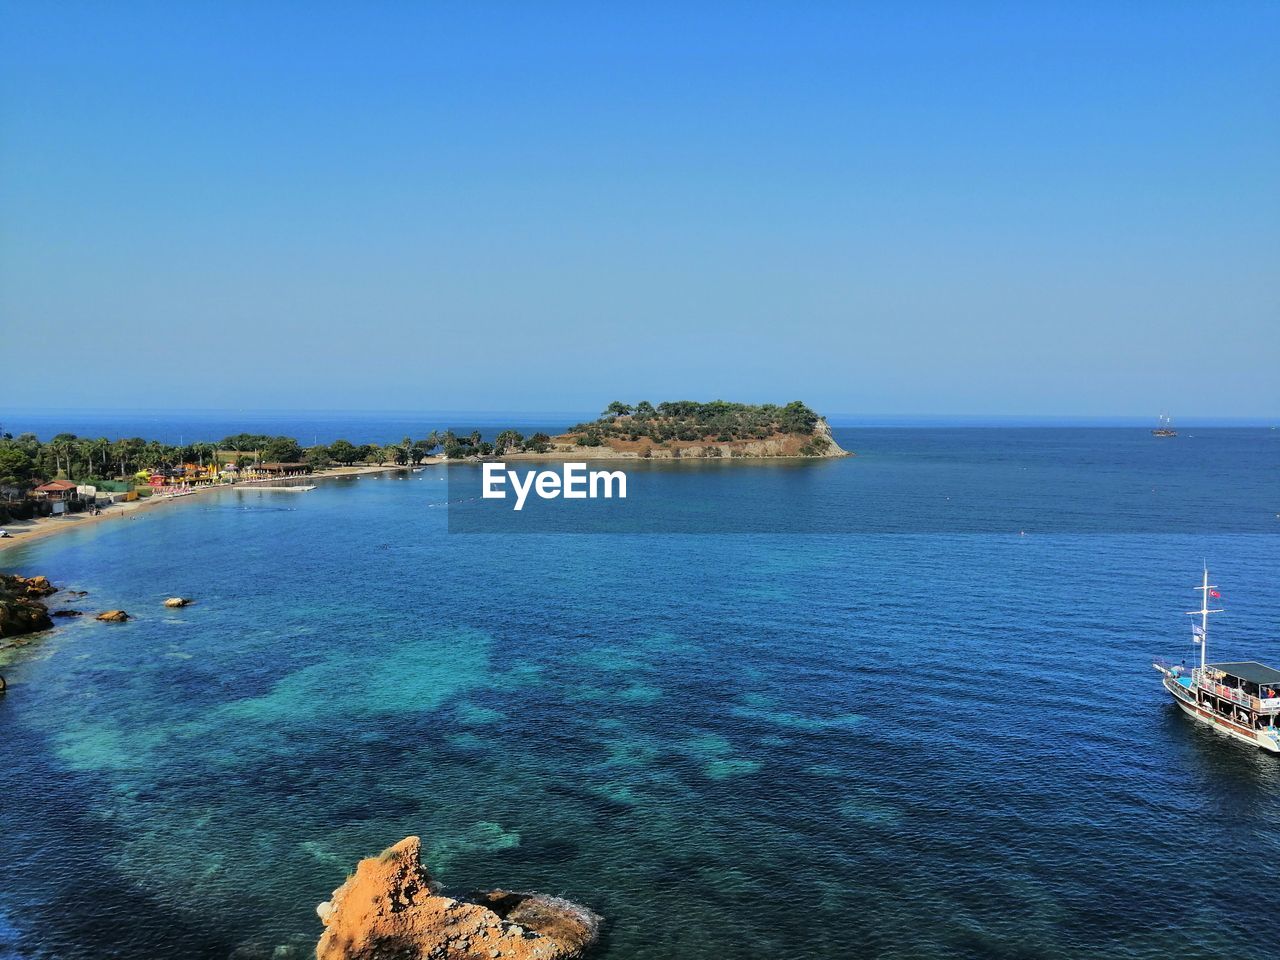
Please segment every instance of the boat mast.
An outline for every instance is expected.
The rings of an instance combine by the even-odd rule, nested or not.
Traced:
[[[1201,616],[1200,634],[1199,638],[1201,651],[1200,668],[1204,669],[1206,665],[1207,631],[1208,614],[1222,612],[1222,609],[1208,609],[1207,602],[1211,591],[1218,588],[1208,583],[1207,563],[1204,567],[1202,585],[1194,589],[1202,591],[1202,606],[1200,610],[1189,611],[1188,615]]]

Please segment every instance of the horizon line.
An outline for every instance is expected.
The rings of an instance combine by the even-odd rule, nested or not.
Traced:
[[[272,419],[294,416],[321,418],[363,419],[384,416],[404,418],[445,417],[594,418],[599,413],[582,409],[380,408],[358,409],[332,408],[249,408],[213,407],[157,409],[136,407],[104,408],[43,406],[0,408],[0,425],[13,416],[22,419],[33,417],[46,421],[62,416],[87,417],[92,419],[131,416],[160,420],[178,417]],[[834,426],[904,425],[926,423],[976,425],[982,423],[1045,425],[1143,426],[1156,420],[1151,414],[977,413],[818,412]],[[1280,415],[1237,414],[1233,415],[1183,415],[1174,419],[1174,426],[1269,426],[1280,424]]]

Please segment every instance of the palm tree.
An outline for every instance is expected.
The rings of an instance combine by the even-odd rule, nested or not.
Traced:
[[[141,450],[146,446],[140,438],[124,438],[116,442],[113,446],[113,459],[119,464],[119,476],[124,479],[129,475],[131,466],[136,469]]]
[[[55,459],[55,473],[63,472],[65,463],[65,471],[67,479],[71,479],[71,469],[72,443],[75,439],[73,435],[65,434],[60,434],[47,444]]]
[[[524,439],[523,435],[514,429],[505,429],[496,436],[494,443],[494,453],[500,456],[505,453],[508,449],[516,448],[523,443]]]
[[[201,468],[205,467],[206,458],[212,460],[214,453],[214,449],[212,445],[206,442],[198,442],[192,445],[191,449]]]
[[[138,459],[142,466],[153,469],[167,464],[171,457],[172,450],[157,441],[150,441],[140,453]]]
[[[110,441],[103,436],[88,442],[89,454],[91,463],[95,458],[100,466],[102,475],[105,479],[109,475],[108,464],[108,457],[111,447]]]
[[[93,441],[87,438],[83,438],[77,440],[72,446],[73,457],[83,465],[84,469],[81,476],[92,474],[93,456],[94,452]]]

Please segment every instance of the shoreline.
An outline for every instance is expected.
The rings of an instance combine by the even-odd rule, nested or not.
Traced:
[[[334,467],[305,476],[306,481],[315,481],[397,471],[408,471],[430,466],[448,466],[508,461],[529,463],[578,461],[645,464],[650,463],[756,463],[835,459],[857,455],[841,449],[821,455],[771,454],[708,455],[691,451],[684,455],[672,455],[671,451],[663,450],[659,456],[645,456],[637,451],[624,451],[603,446],[599,448],[554,449],[538,453],[531,452],[509,453],[502,456],[472,457],[450,460],[441,455],[426,458],[416,466],[395,464]],[[190,498],[231,489],[251,490],[262,487],[271,481],[251,480],[193,488],[190,494],[174,497],[151,497],[105,506],[99,515],[93,516],[84,513],[11,522],[2,526],[11,536],[0,540],[0,557],[5,551],[61,533],[132,516],[137,513],[183,502]]]
[[[221,484],[194,488],[191,494],[174,497],[149,497],[103,507],[101,513],[96,516],[83,513],[56,517],[44,517],[31,520],[10,522],[2,526],[11,536],[0,540],[0,556],[7,550],[45,539],[56,534],[81,529],[112,520],[130,518],[137,513],[179,503],[214,492],[236,489],[250,490],[263,485],[261,481],[245,481],[229,484]],[[364,465],[332,468],[310,475],[308,479],[317,481],[335,478],[410,469],[401,465]]]

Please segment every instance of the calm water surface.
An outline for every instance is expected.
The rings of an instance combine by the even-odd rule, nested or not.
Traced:
[[[985,533],[450,536],[442,471],[327,482],[308,495],[223,492],[1,554],[3,566],[90,591],[85,609],[126,608],[138,618],[124,626],[72,621],[4,666],[12,689],[1,701],[0,957],[216,958],[266,956],[282,944],[308,954],[320,929],[314,910],[360,858],[411,832],[421,835],[437,875],[456,890],[491,884],[542,889],[586,902],[608,918],[607,960],[880,957],[1258,957],[1272,955],[1259,931],[1276,929],[1276,865],[1280,863],[1280,759],[1222,740],[1176,713],[1149,666],[1152,656],[1191,657],[1187,616],[1203,557],[1225,597],[1210,640],[1219,657],[1280,661],[1280,538],[1229,532],[1279,512],[1275,434],[1259,430],[1165,449],[1160,458],[1183,457],[1197,503],[1223,503],[1223,528],[1186,533]],[[998,503],[1009,460],[1033,470],[1079,460],[1080,436],[1021,441],[972,431],[853,431],[839,439],[865,456],[821,466],[852,483],[858,471],[893,470],[917,484],[923,462],[940,491],[978,481]],[[1097,488],[1062,484],[1044,510],[1097,512]],[[159,602],[174,593],[197,597],[197,606],[169,612]],[[1098,450],[1115,443],[1117,431],[1095,431]],[[1148,480],[1141,462],[1124,483]]]

